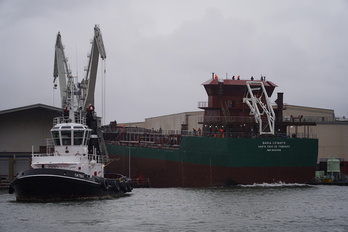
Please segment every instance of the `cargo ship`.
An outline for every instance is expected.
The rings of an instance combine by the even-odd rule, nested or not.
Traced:
[[[239,77],[220,79],[213,73],[211,79],[203,83],[208,96],[208,102],[199,102],[199,108],[204,110],[204,116],[199,123],[203,129],[194,130],[188,130],[188,124],[182,124],[179,133],[141,128],[122,127],[115,125],[109,127],[104,136],[110,157],[115,160],[107,167],[109,172],[115,169],[130,173],[134,182],[140,175],[140,182],[144,178],[148,179],[150,187],[206,187],[240,185],[245,185],[257,183],[305,183],[313,179],[315,175],[318,153],[318,142],[317,138],[300,137],[295,134],[288,135],[287,128],[291,126],[302,126],[306,127],[315,126],[315,123],[298,119],[294,117],[289,120],[283,120],[283,93],[278,93],[275,105],[271,103],[270,98],[277,86],[272,81],[266,81],[266,77],[262,76],[260,80],[256,80],[252,77],[247,80],[243,80]]]

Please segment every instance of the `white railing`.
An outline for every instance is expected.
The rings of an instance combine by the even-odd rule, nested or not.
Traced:
[[[53,120],[53,125],[56,125],[62,123],[68,123],[72,122],[70,118],[62,116],[58,117],[55,117]],[[86,125],[86,118],[84,117],[75,117],[75,123]]]

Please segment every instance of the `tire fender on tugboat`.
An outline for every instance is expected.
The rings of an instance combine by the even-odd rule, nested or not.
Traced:
[[[116,180],[113,180],[112,183],[112,185],[115,191],[118,191],[116,192],[120,191],[120,186]]]
[[[109,181],[107,179],[103,179],[102,183],[100,184],[102,184],[102,188],[105,190],[108,190],[109,188]]]
[[[129,181],[123,181],[121,184],[121,188],[123,192],[131,192],[132,189],[131,188]]]
[[[14,193],[14,189],[11,185],[9,188],[9,194],[13,194]]]
[[[127,184],[127,188],[128,192],[131,192],[133,188],[132,187],[131,181],[129,180],[125,183]]]
[[[121,188],[121,189],[124,193],[127,192],[126,183],[124,182],[120,182]]]

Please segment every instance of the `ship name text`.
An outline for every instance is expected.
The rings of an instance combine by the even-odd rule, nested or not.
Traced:
[[[284,149],[289,149],[290,147],[291,146],[287,144],[286,141],[263,141],[262,143],[258,145],[258,149],[263,149],[267,151],[268,152],[281,152],[283,148]]]

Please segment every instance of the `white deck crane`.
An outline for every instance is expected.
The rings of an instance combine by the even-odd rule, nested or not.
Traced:
[[[54,69],[53,75],[55,83],[57,76],[59,79],[59,83],[61,98],[61,108],[74,107],[74,110],[80,109],[84,112],[90,105],[94,106],[94,97],[97,74],[99,55],[104,61],[106,57],[106,53],[100,29],[97,25],[94,28],[94,39],[93,37],[91,52],[89,58],[88,66],[86,69],[86,75],[84,79],[79,83],[75,84],[73,77],[69,69],[66,56],[65,58],[64,48],[62,44],[61,37],[60,33],[58,33],[55,46]],[[77,96],[76,97],[76,102],[72,102],[74,98],[73,95]]]
[[[92,42],[92,46],[91,51],[89,58],[88,66],[86,70],[86,76],[81,82],[81,91],[82,89],[81,97],[82,102],[83,100],[83,105],[82,105],[85,110],[89,105],[94,105],[94,95],[96,82],[97,70],[98,66],[99,56],[99,54],[103,61],[106,57],[106,54],[101,32],[97,24],[94,28],[94,38]]]
[[[253,115],[255,117],[255,121],[259,124],[259,135],[265,134],[269,134],[274,135],[275,131],[275,114],[271,103],[266,90],[262,81],[246,81],[248,91],[245,98],[243,98],[243,102],[249,106],[250,110],[250,115]],[[263,115],[266,115],[266,121],[264,122],[262,118]],[[265,103],[262,100],[264,97]],[[255,95],[254,92],[258,92]]]
[[[62,44],[60,32],[58,32],[55,47],[54,65],[54,69],[53,74],[54,78],[53,82],[55,83],[57,77],[59,77],[59,83],[61,99],[61,106],[62,108],[66,107],[67,103],[68,94],[68,90],[67,88],[71,85],[67,85],[67,80],[71,79],[71,72],[68,67],[67,60],[66,56],[65,58],[64,48]]]

